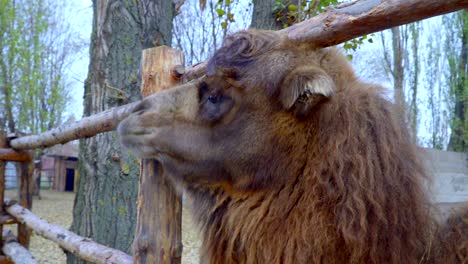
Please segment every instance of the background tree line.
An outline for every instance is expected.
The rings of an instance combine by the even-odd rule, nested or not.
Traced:
[[[467,46],[468,14],[465,10],[458,12],[390,29],[373,35],[378,44],[369,49],[361,48],[359,58],[354,62],[361,70],[368,79],[386,82],[393,90],[392,99],[403,107],[402,117],[407,123],[414,139],[418,145],[431,148],[467,152],[468,133],[467,108],[468,97],[467,72],[468,68],[467,59]]]
[[[65,15],[68,4],[50,0],[25,1],[21,0],[0,0],[0,105],[0,130],[5,129],[11,132],[39,133],[50,129],[65,122],[67,117],[64,113],[71,98],[69,88],[70,80],[67,76],[71,62],[81,53],[86,43],[73,32]]]

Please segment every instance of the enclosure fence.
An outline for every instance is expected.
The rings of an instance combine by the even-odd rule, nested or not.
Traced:
[[[14,135],[7,135],[4,131],[0,131],[0,233],[4,238],[0,243],[4,256],[0,256],[0,263],[11,261],[18,263],[38,263],[27,249],[29,245],[31,231],[58,244],[62,248],[84,260],[95,263],[180,263],[182,250],[181,235],[181,200],[164,180],[164,176],[158,175],[162,180],[154,185],[144,184],[156,174],[153,161],[143,159],[140,178],[137,220],[133,257],[124,252],[101,245],[88,238],[80,236],[62,227],[49,223],[35,215],[29,210],[32,205],[32,196],[31,189],[34,164],[31,150],[38,148],[45,148],[75,140],[92,137],[98,134],[114,130],[120,122],[134,111],[138,101],[108,110],[82,119],[70,125],[58,127],[41,134],[24,136]],[[313,43],[319,48],[335,45],[356,37],[430,17],[468,8],[468,0],[362,0],[344,4],[331,8],[316,17],[279,31],[289,41],[297,43]],[[205,62],[184,69],[183,65],[183,57],[180,51],[163,46],[144,50],[142,62],[142,95],[145,96],[166,88],[201,77],[205,71]],[[5,165],[7,161],[20,162],[19,202],[5,198]],[[16,224],[18,228],[17,236],[3,230],[4,225]],[[162,202],[161,196],[167,196]]]

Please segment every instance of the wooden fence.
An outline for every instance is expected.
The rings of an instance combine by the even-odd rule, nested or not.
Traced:
[[[48,223],[31,213],[32,197],[30,191],[31,178],[33,167],[32,155],[28,150],[39,148],[44,148],[78,139],[89,137],[115,129],[119,122],[133,112],[137,102],[114,108],[92,116],[86,117],[70,125],[59,127],[38,135],[16,137],[15,135],[8,136],[0,130],[0,231],[6,239],[0,241],[2,250],[5,256],[0,256],[0,263],[11,260],[17,263],[37,263],[27,250],[32,230],[39,235],[53,241],[68,251],[87,261],[97,263],[181,263],[181,201],[161,174],[158,181],[146,184],[155,172],[155,163],[151,161],[143,161],[140,179],[134,254],[133,258],[121,251],[100,245],[87,238],[79,236],[61,227]],[[299,43],[312,42],[318,47],[325,47],[341,43],[356,37],[430,17],[468,8],[468,0],[362,0],[340,5],[314,18],[280,31],[289,41]],[[202,63],[184,69],[181,65],[183,61],[181,53],[167,47],[159,47],[143,51],[142,72],[143,83],[142,94],[146,96],[159,90],[203,76],[206,64]],[[12,201],[4,197],[5,183],[5,161],[21,162],[21,174],[19,202]],[[3,232],[3,225],[18,224],[18,238],[12,237],[11,233]],[[150,216],[149,211],[158,210],[157,217]]]

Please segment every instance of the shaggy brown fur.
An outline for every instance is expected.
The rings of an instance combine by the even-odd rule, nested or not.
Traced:
[[[230,36],[209,62],[207,75],[202,81],[170,90],[144,100],[137,112],[122,122],[119,128],[123,144],[137,151],[141,156],[157,158],[176,185],[183,188],[193,201],[194,214],[203,234],[202,263],[433,263],[443,260],[446,264],[467,262],[467,224],[460,216],[449,221],[445,227],[439,227],[430,215],[430,205],[423,185],[428,179],[404,124],[397,119],[394,105],[383,98],[381,87],[364,83],[357,79],[344,56],[334,49],[315,49],[307,45],[291,45],[273,31],[243,31]]]

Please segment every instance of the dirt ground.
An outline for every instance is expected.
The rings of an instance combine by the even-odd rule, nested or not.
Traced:
[[[75,193],[59,192],[45,190],[41,190],[41,199],[34,198],[33,203],[33,212],[47,221],[69,229],[72,222],[72,212]],[[62,249],[54,243],[37,235],[33,235],[31,241],[30,250],[34,257],[42,264],[61,264],[66,263],[66,258]],[[182,263],[199,263],[198,250],[200,246],[200,241],[197,233],[186,210],[183,211],[183,253]],[[6,196],[14,199],[17,193],[13,191],[7,191]]]

